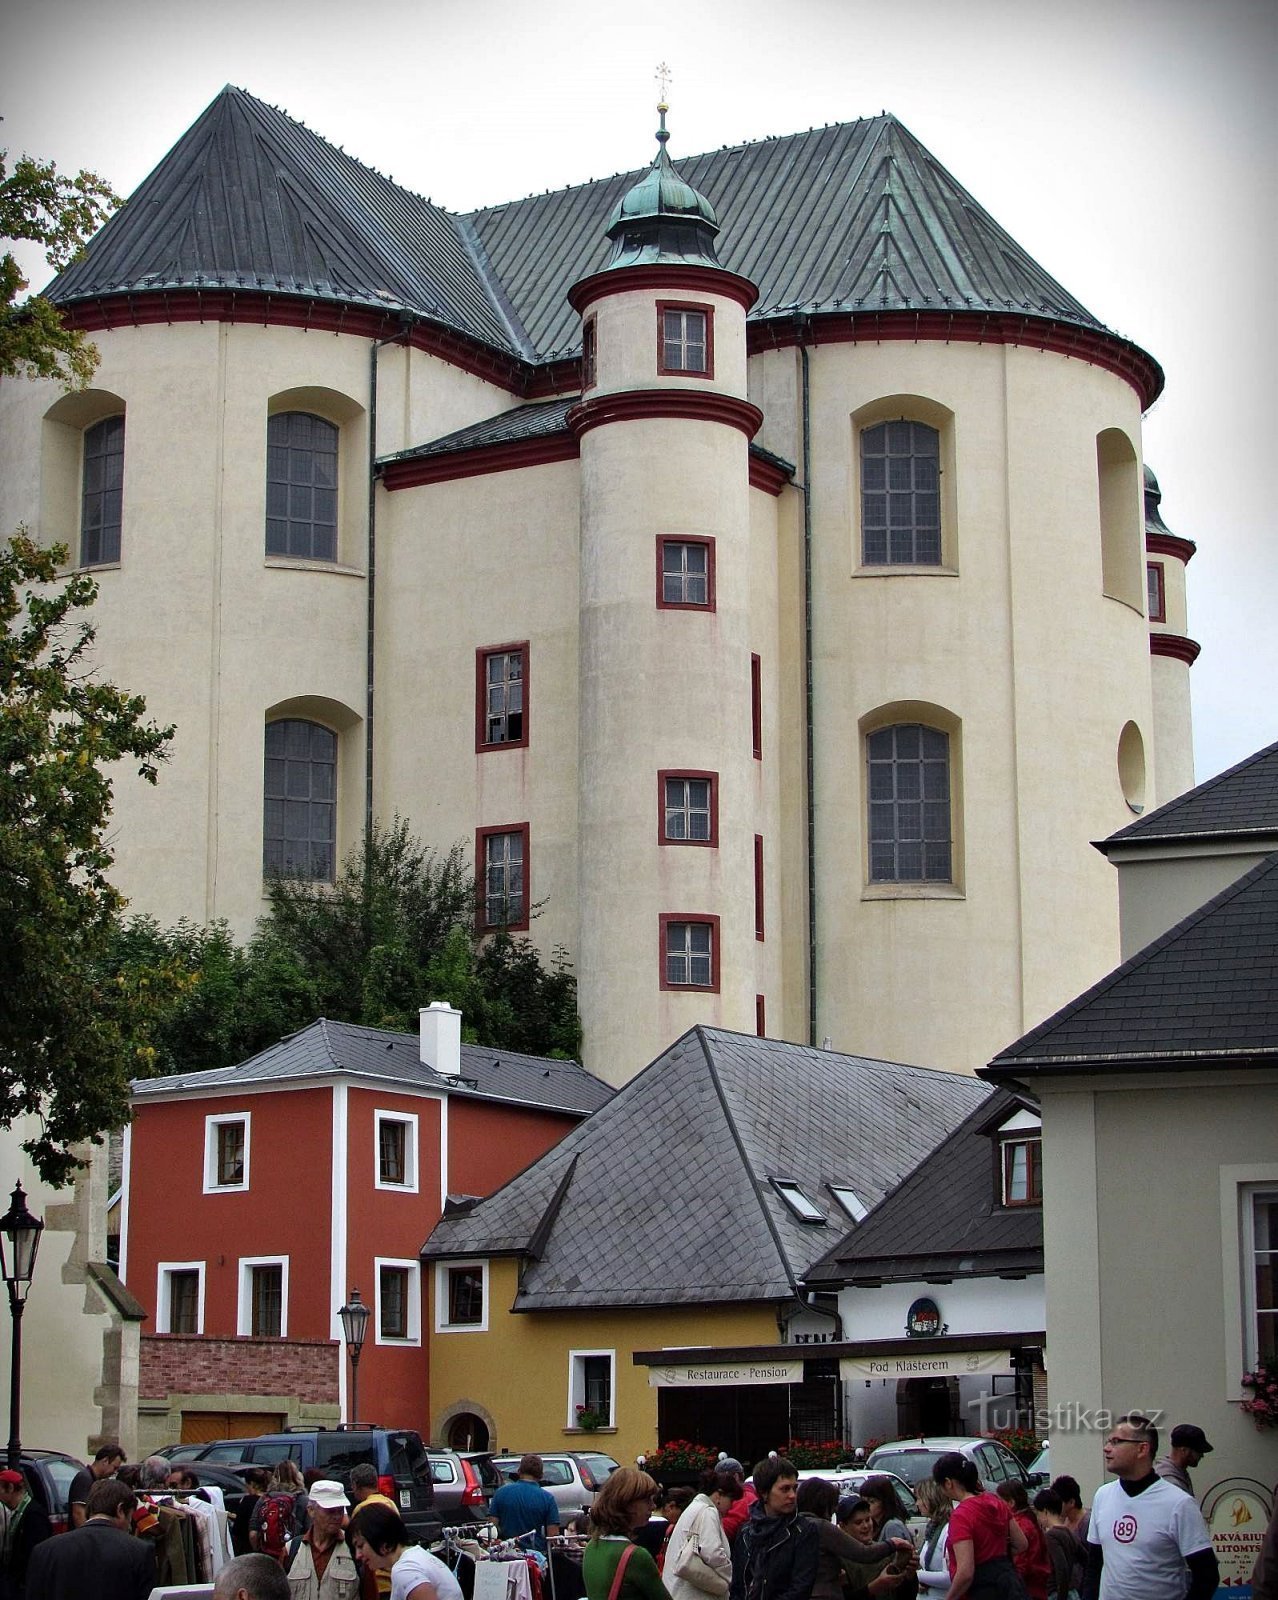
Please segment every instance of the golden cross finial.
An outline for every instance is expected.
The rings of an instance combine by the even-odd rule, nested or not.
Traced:
[[[664,61],[656,68],[655,79],[659,87],[659,110],[668,110],[668,91],[672,76],[669,66]]]

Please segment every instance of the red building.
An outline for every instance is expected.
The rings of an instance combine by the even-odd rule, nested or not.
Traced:
[[[349,1373],[337,1311],[357,1288],[372,1312],[359,1369],[359,1420],[429,1431],[428,1371],[419,1252],[450,1194],[486,1195],[534,1160],[612,1095],[610,1088],[576,1064],[460,1044],[460,1013],[439,1003],[422,1011],[419,1037],[321,1020],[240,1065],[138,1082],[133,1095],[134,1120],[126,1135],[120,1229],[120,1273],[151,1319],[142,1340],[139,1433],[142,1446],[349,1419]],[[454,1274],[453,1322],[466,1318],[464,1275]]]

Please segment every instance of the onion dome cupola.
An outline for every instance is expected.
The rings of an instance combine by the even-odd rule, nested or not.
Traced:
[[[642,265],[683,263],[719,267],[714,241],[720,227],[716,214],[708,200],[680,177],[666,149],[670,136],[665,124],[668,106],[664,100],[658,106],[660,125],[656,135],[659,150],[651,169],[617,203],[605,234],[614,244],[607,270]]]

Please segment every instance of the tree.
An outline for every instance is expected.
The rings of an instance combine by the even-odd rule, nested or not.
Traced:
[[[400,1031],[416,1029],[419,1007],[430,999],[447,998],[463,1012],[466,1039],[513,1051],[572,1058],[580,1048],[575,979],[563,951],[555,950],[549,970],[530,941],[500,932],[480,939],[475,926],[475,886],[460,844],[443,855],[425,847],[398,816],[388,827],[375,825],[368,840],[349,854],[332,886],[282,877],[270,885],[270,910],[247,945],[237,946],[224,923],[202,928],[186,922],[166,931],[141,917],[118,925],[102,973],[133,988],[154,973],[182,976],[167,1008],[153,1017],[150,1035],[156,1072],[233,1065],[319,1017]]]
[[[98,586],[84,573],[58,580],[66,548],[41,549],[21,529],[0,552],[0,1126],[25,1113],[41,1117],[42,1131],[24,1145],[46,1182],[65,1183],[77,1163],[69,1147],[127,1121],[129,1077],[147,1070],[151,1059],[147,1031],[179,977],[170,963],[147,972],[104,977],[99,964],[123,901],[106,876],[114,858],[106,835],[113,787],[105,767],[127,757],[137,761],[139,777],[153,784],[173,731],[143,720],[146,702],[94,677],[87,661],[95,630],[71,614],[93,605]]]
[[[29,241],[42,247],[51,265],[60,271],[78,256],[88,238],[102,225],[119,199],[99,176],[82,170],[73,178],[59,174],[55,165],[23,155],[9,172],[6,151],[0,151],[0,241]],[[98,353],[82,331],[66,327],[55,305],[41,294],[18,301],[29,285],[13,252],[7,250],[0,259],[0,375],[54,378],[69,388],[85,388],[98,364]]]

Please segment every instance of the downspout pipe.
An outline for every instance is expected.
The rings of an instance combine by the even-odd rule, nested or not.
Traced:
[[[806,747],[805,753],[807,857],[808,1041],[813,1048],[818,1044],[817,1019],[817,945],[814,757],[814,710],[812,536],[810,386],[810,366],[808,342],[810,319],[800,319],[798,344],[801,367],[801,396],[804,594],[804,660]]]
[[[375,678],[377,424],[379,351],[385,346],[406,341],[415,319],[409,311],[401,311],[400,327],[394,335],[371,342],[370,349],[368,418],[367,548],[366,607],[366,724],[364,818],[365,868],[366,874],[371,865],[368,849],[374,823],[374,702]]]

